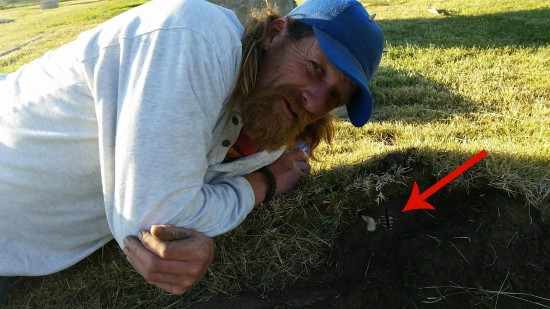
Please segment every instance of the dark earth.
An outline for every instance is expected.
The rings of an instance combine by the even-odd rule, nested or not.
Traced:
[[[359,220],[341,234],[339,252],[333,268],[325,270],[313,277],[311,286],[288,288],[281,292],[263,297],[242,295],[231,299],[215,299],[198,307],[203,308],[428,308],[548,308],[550,304],[550,238],[547,224],[530,217],[521,200],[508,197],[504,192],[493,190],[472,190],[468,196],[463,192],[452,192],[430,200],[437,210],[432,212],[417,211],[401,214],[399,209],[407,197],[396,198],[395,206],[387,211],[394,220],[390,229],[380,225],[374,232],[368,232],[364,220]],[[369,214],[385,223],[385,212],[379,211]]]
[[[369,232],[362,216],[340,234],[337,251],[332,266],[313,275],[309,284],[287,288],[283,291],[261,296],[243,295],[233,298],[217,298],[202,304],[197,308],[550,308],[550,240],[549,225],[536,209],[527,207],[523,199],[510,196],[504,191],[481,185],[467,190],[443,190],[426,200],[436,207],[435,211],[418,210],[401,213],[402,209],[409,197],[410,193],[394,196],[387,201],[387,208],[378,208],[362,215],[372,217],[378,223],[375,231]],[[419,184],[420,188],[427,188],[436,182],[435,178]],[[358,204],[367,197],[357,196]]]

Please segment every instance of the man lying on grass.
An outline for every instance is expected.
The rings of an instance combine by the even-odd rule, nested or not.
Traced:
[[[298,140],[306,141],[312,149],[332,136],[332,110],[346,104],[351,122],[358,127],[364,125],[371,115],[372,98],[367,85],[380,62],[384,41],[382,32],[361,4],[354,0],[309,0],[283,18],[270,9],[249,21],[244,32],[233,12],[201,0],[153,0],[80,35],[77,40],[49,53],[9,75],[0,75],[0,238],[0,277],[48,275],[75,264],[115,237],[133,267],[149,282],[171,293],[182,294],[204,275],[214,255],[212,237],[234,229],[256,205],[294,188],[302,176],[309,172],[308,153],[293,147]]]

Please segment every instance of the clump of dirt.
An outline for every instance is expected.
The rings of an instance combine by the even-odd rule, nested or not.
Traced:
[[[435,207],[435,211],[418,210],[402,213],[402,209],[409,197],[410,192],[395,194],[378,207],[369,208],[359,215],[354,222],[342,231],[334,248],[331,266],[310,276],[308,285],[302,284],[260,297],[255,295],[241,295],[231,298],[222,297],[200,304],[198,308],[346,308],[466,308],[473,307],[488,308],[537,308],[550,306],[550,241],[549,226],[534,209],[528,209],[521,198],[515,198],[500,190],[479,183],[478,188],[442,190],[427,200]],[[369,198],[358,194],[352,197],[358,204]],[[437,181],[425,176],[426,181]],[[377,227],[372,231],[374,222]]]
[[[527,308],[531,305],[530,301],[545,303],[540,299],[528,295],[547,297],[550,293],[550,265],[547,260],[550,255],[550,239],[547,225],[530,216],[522,201],[508,196],[502,192],[494,189],[465,191],[454,191],[438,195],[429,201],[436,207],[437,211],[414,211],[400,214],[400,209],[406,200],[396,199],[388,204],[388,217],[394,218],[389,227],[380,226],[375,232],[367,233],[364,223],[359,220],[341,235],[339,260],[342,276],[337,280],[342,289],[340,294],[319,304],[329,305],[376,308],[408,308],[423,307],[430,302],[446,308],[463,308],[478,305],[497,305],[501,308]],[[386,222],[384,209],[377,209],[371,216]]]

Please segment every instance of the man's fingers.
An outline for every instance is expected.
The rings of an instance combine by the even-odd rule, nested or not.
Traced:
[[[311,169],[309,162],[310,157],[309,156],[303,149],[297,148],[289,152],[289,156],[299,170],[304,173],[310,173]]]
[[[179,295],[183,294],[205,274],[212,260],[214,251],[213,241],[209,238],[199,233],[196,235],[181,239],[166,241],[161,240],[152,235],[149,231],[141,231],[138,238],[131,236],[124,239],[124,252],[129,262],[136,270],[141,275],[149,282],[164,290],[173,294]]]
[[[311,165],[307,162],[301,161],[299,160],[295,162],[296,166],[301,172],[309,174],[311,171]]]
[[[190,276],[195,278],[202,276],[202,269],[200,262],[192,261],[170,260],[163,260],[150,251],[146,249],[140,241],[134,237],[127,237],[125,240],[125,245],[124,252],[131,265],[143,276],[150,282],[162,282],[164,276],[170,279],[168,282],[174,284],[179,284],[183,280]],[[185,278],[184,278],[180,275],[185,275]]]
[[[150,274],[146,279],[149,283],[156,284],[163,284],[176,286],[187,287],[191,287],[196,281],[190,278],[198,278],[190,275],[181,275],[166,273],[155,272]]]
[[[201,244],[195,237],[189,237],[182,239],[165,241],[155,237],[149,231],[143,230],[139,234],[139,239],[148,250],[156,254],[160,258],[169,260],[178,259],[176,260],[195,258],[195,253],[199,253],[201,249]]]
[[[184,261],[162,260],[152,253],[142,252],[135,254],[132,252],[127,252],[125,248],[125,253],[130,264],[149,282],[160,282],[160,278],[151,276],[162,275],[188,276],[201,277],[200,269],[196,264],[196,263]]]
[[[187,286],[183,286],[175,285],[159,282],[148,282],[154,285],[163,290],[175,295],[182,295],[186,293],[192,286],[193,285]]]
[[[213,240],[201,234],[190,236],[180,239],[165,241],[158,239],[149,232],[144,230],[140,232],[139,237],[144,247],[154,253],[160,258],[168,260],[179,260],[183,261],[202,260],[210,262],[213,255],[214,247]]]
[[[150,230],[151,234],[155,237],[161,240],[167,241],[187,238],[195,235],[197,232],[181,228],[176,227],[171,225],[153,225]]]
[[[133,236],[129,236],[124,239],[124,247],[123,251],[126,257],[129,262],[136,270],[136,271],[142,275],[145,271],[146,267],[144,262],[149,259],[146,255],[147,253],[144,246],[141,243],[139,239]]]
[[[127,259],[140,275],[148,282],[172,294],[181,295],[187,292],[197,280],[201,278],[204,274],[199,274],[195,270],[198,268],[186,267],[187,262],[163,261],[159,263],[153,263],[153,268],[148,268],[147,265],[151,265],[149,261],[154,261],[154,258],[149,259],[143,255],[134,255],[135,251],[125,248],[124,251],[126,253]],[[150,256],[155,256],[151,252]],[[173,264],[178,263],[178,265]]]
[[[309,162],[309,155],[302,149],[297,148],[289,152],[290,157],[295,161],[299,160],[305,162]]]
[[[182,261],[160,260],[158,256],[146,248],[139,239],[132,237],[127,237],[125,240],[125,245],[124,252],[128,260],[137,271],[149,281],[148,275],[156,272],[181,274],[185,273],[185,269],[179,269]]]

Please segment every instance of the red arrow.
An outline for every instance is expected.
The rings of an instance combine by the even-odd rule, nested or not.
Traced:
[[[415,180],[412,192],[410,197],[406,205],[401,212],[406,212],[406,211],[423,209],[436,210],[433,206],[425,201],[425,200],[453,180],[468,169],[474,165],[487,155],[487,151],[483,150],[477,154],[453,171],[450,174],[443,178],[427,190],[420,194],[418,186]]]

